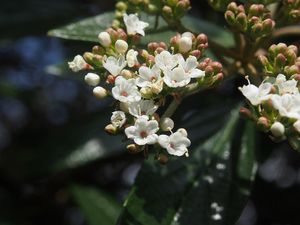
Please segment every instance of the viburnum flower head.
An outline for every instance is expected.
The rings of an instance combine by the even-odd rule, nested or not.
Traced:
[[[114,111],[113,113],[112,111],[111,122],[113,125],[114,126],[118,128],[122,127],[125,124],[126,120],[126,116],[124,112],[122,111]]]
[[[257,105],[261,104],[264,101],[268,100],[270,97],[269,93],[270,93],[272,86],[272,84],[270,83],[263,83],[258,87],[257,87],[254,85],[250,84],[249,80],[248,79],[249,84],[242,87],[239,87],[239,89],[245,97],[249,100],[251,104],[256,106]]]
[[[73,72],[77,72],[86,68],[87,64],[81,55],[76,55],[73,60],[74,61],[68,62],[69,67]]]
[[[139,100],[141,101],[129,103],[128,109],[130,114],[134,116],[135,117],[139,118],[141,116],[151,116],[155,113],[158,108],[158,106],[154,104],[154,101],[152,100]]]
[[[155,58],[155,63],[157,67],[164,71],[173,69],[175,67],[178,65],[178,55],[174,55],[167,51],[162,51],[162,52],[156,55]]]
[[[144,29],[149,26],[149,24],[145,22],[139,20],[137,14],[131,14],[127,15],[126,12],[123,16],[123,19],[126,27],[127,33],[127,34],[132,35],[139,34],[143,36],[145,36],[145,34]]]
[[[185,60],[183,56],[182,55],[178,55],[178,59],[179,65],[181,65],[185,72],[187,76],[188,76],[191,78],[197,78],[204,77],[205,75],[205,71],[203,71],[197,68],[198,66],[198,62],[196,57],[194,56],[190,56]]]
[[[118,76],[115,81],[115,87],[112,88],[112,93],[113,97],[121,102],[133,102],[140,101],[141,99],[141,95],[135,83],[135,79],[129,79],[127,80],[121,76]]]
[[[156,133],[159,129],[158,122],[155,120],[148,120],[148,117],[142,116],[141,115],[135,122],[134,126],[131,126],[125,129],[125,133],[127,137],[128,138],[133,139],[135,143],[139,145],[154,144],[157,142],[158,135]]]
[[[125,60],[125,57],[122,55],[117,58],[112,56],[110,56],[103,62],[103,66],[108,72],[114,76],[118,76],[122,70],[126,67],[127,63]]]
[[[151,87],[152,84],[160,80],[161,78],[161,72],[159,68],[155,65],[151,68],[145,66],[141,66],[139,69],[138,77],[136,80],[136,82],[137,86],[142,87]]]
[[[161,147],[165,148],[168,152],[169,154],[177,156],[181,156],[185,154],[187,155],[188,154],[188,150],[187,147],[189,147],[191,143],[189,139],[187,137],[185,133],[178,130],[177,131],[169,136],[167,135],[160,135],[158,138],[158,143],[159,143]]]

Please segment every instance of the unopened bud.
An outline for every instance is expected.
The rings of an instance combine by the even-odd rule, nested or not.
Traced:
[[[171,118],[167,117],[163,118],[160,120],[160,126],[163,131],[171,131],[174,127],[174,122]]]
[[[135,154],[141,152],[142,151],[141,147],[135,144],[130,144],[126,146],[126,150],[127,149],[129,153]]]
[[[117,134],[118,129],[114,126],[112,124],[108,124],[105,128],[104,130],[109,134],[113,135]]]
[[[239,112],[241,113],[239,114],[249,119],[253,118],[252,117],[252,114],[250,110],[248,108],[242,107]]]
[[[115,44],[115,48],[118,53],[123,54],[128,50],[128,45],[126,41],[120,39],[118,40],[117,40]]]
[[[108,32],[102,32],[100,33],[99,33],[98,37],[99,41],[102,46],[107,47],[111,45],[111,38]]]
[[[126,69],[123,69],[120,74],[120,75],[126,79],[128,79],[132,78],[132,72]]]
[[[100,78],[97,74],[93,73],[87,73],[89,74],[85,75],[84,79],[87,84],[91,86],[97,86],[100,82]]]
[[[280,137],[284,136],[285,130],[285,128],[283,124],[279,122],[274,122],[276,123],[273,123],[270,129],[271,132],[274,137]]]
[[[158,160],[160,164],[164,165],[167,164],[168,160],[168,156],[166,154],[160,153],[158,156],[157,160]]]
[[[142,96],[143,97],[147,99],[149,99],[153,96],[153,92],[152,92],[151,88],[147,87],[144,87],[140,89],[140,92]]]
[[[185,53],[191,50],[192,46],[192,39],[189,37],[181,37],[179,41],[179,50],[181,53]]]
[[[116,4],[116,9],[118,9],[120,11],[126,11],[127,9],[127,4],[124,2],[121,1]]]
[[[188,135],[187,131],[185,130],[187,129],[182,128],[180,128],[176,131],[182,134],[183,136],[187,137]]]
[[[262,129],[263,131],[267,131],[269,129],[270,125],[269,120],[265,117],[260,117],[259,119],[258,117],[257,124],[261,130]]]
[[[100,86],[98,86],[94,88],[93,91],[94,96],[100,99],[107,97],[108,93],[107,90]]]

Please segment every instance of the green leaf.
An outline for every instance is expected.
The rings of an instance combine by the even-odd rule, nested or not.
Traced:
[[[78,206],[79,206],[82,213],[85,217],[89,225],[100,225],[98,224],[108,225],[115,224],[117,217],[121,210],[121,206],[110,196],[102,191],[93,187],[84,186],[76,184],[70,185],[70,190],[73,197]]]
[[[124,204],[124,208],[118,223],[124,225],[128,224],[157,225],[203,225],[218,224],[231,225],[235,223],[239,216],[246,202],[255,170],[255,159],[253,155],[255,143],[253,126],[248,124],[244,126],[243,121],[239,120],[238,110],[236,108],[229,116],[228,121],[225,126],[214,135],[190,151],[191,154],[189,158],[172,159],[165,168],[153,160],[149,160],[144,163],[136,179],[136,182]],[[201,129],[208,129],[205,125]],[[211,124],[216,120],[210,120]]]
[[[98,38],[97,37],[100,32],[106,29],[111,26],[112,21],[114,18],[114,12],[108,12],[103,14],[93,17],[82,20],[76,23],[73,23],[60,28],[55,29],[48,32],[49,35],[52,36],[66,39],[75,40],[98,42]],[[215,41],[225,46],[232,46],[234,42],[233,39],[232,34],[223,28],[216,25],[191,16],[185,16],[182,21],[185,26],[195,32],[200,33],[204,33],[206,34]],[[161,42],[159,41],[169,42],[169,39],[177,33],[169,29],[166,23],[160,17],[159,22],[158,30],[154,30],[155,18],[156,17],[145,14],[141,14],[141,19],[148,22],[150,25],[146,31],[146,36],[142,38],[142,44],[146,44],[152,41]]]

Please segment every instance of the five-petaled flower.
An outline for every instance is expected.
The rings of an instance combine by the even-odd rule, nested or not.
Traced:
[[[127,34],[132,35],[139,34],[143,36],[145,36],[145,34],[144,29],[149,26],[149,24],[145,22],[139,20],[138,16],[135,14],[131,14],[127,15],[126,12],[123,16],[123,19],[127,30]]]
[[[115,85],[112,89],[112,93],[113,97],[121,102],[135,102],[141,100],[141,95],[135,83],[135,79],[129,79],[127,80],[121,76],[118,76],[115,81]]]

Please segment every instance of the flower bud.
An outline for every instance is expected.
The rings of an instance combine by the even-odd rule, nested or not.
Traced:
[[[241,115],[249,119],[253,118],[252,117],[252,114],[250,110],[247,108],[244,107],[240,108],[240,112],[239,110],[240,115]]]
[[[135,144],[130,144],[126,146],[126,150],[127,149],[129,153],[135,154],[141,152],[142,151],[141,147]]]
[[[179,132],[184,136],[187,137],[188,135],[187,131],[185,130],[187,129],[181,128],[180,128],[176,131]]]
[[[179,41],[179,50],[181,53],[185,53],[191,50],[192,46],[192,39],[189,37],[181,37]]]
[[[157,160],[158,160],[160,164],[164,165],[167,164],[168,160],[168,156],[166,154],[160,153],[158,156]]]
[[[102,47],[97,45],[92,48],[92,53],[95,54],[100,55],[104,55],[105,53],[105,49]]]
[[[265,117],[260,117],[259,119],[258,117],[257,123],[258,127],[262,130],[266,132],[269,128],[270,126],[269,120]]]
[[[140,92],[143,98],[149,99],[153,96],[153,92],[152,92],[151,88],[147,87],[144,87],[140,89]]]
[[[99,41],[102,46],[107,47],[111,45],[111,38],[108,32],[102,32],[100,33],[99,33],[98,37]]]
[[[100,86],[98,86],[94,88],[93,91],[94,96],[100,99],[107,97],[108,93],[107,90]]]
[[[107,133],[113,135],[117,134],[118,129],[114,126],[112,124],[108,124],[104,129]]]
[[[174,122],[171,118],[167,117],[163,118],[160,120],[160,126],[163,131],[171,131],[174,127]]]
[[[126,41],[120,39],[118,40],[117,40],[115,44],[115,48],[118,53],[123,54],[127,51],[128,47],[128,45]]]
[[[285,130],[285,128],[283,124],[279,122],[274,122],[276,123],[273,123],[270,129],[271,132],[274,137],[280,137],[284,136]]]
[[[100,78],[97,74],[93,73],[87,73],[89,74],[85,75],[84,79],[87,84],[91,86],[97,86],[100,82]]]
[[[126,11],[127,9],[127,4],[125,2],[121,1],[119,1],[116,5],[116,9],[118,9],[120,11]]]
[[[132,74],[133,73],[129,70],[125,69],[123,69],[120,74],[122,76],[126,79],[129,79],[133,77]]]

